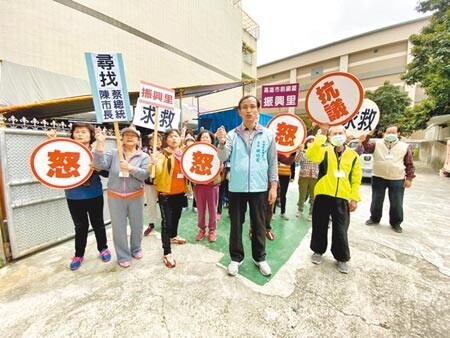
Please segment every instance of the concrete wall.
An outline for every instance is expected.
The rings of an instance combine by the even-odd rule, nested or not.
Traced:
[[[128,86],[129,90],[138,90],[140,79],[168,87],[180,87],[237,81],[241,79],[242,61],[242,13],[240,8],[234,6],[227,0],[154,1],[150,0],[129,1],[107,0],[38,0],[15,0],[13,1],[0,1],[0,39],[5,47],[0,49],[0,58],[9,61],[83,79],[88,79],[84,56],[84,52],[121,52],[123,56]],[[235,94],[230,98],[225,95],[217,98],[218,102],[209,102],[214,110],[235,103]]]
[[[420,146],[420,152],[419,157],[421,161],[425,163],[432,168],[437,171],[443,167],[446,159],[447,153],[447,147],[446,142],[442,141],[423,141]]]

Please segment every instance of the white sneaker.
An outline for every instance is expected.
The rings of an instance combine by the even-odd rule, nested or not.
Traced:
[[[254,259],[253,261],[257,267],[258,266],[260,271],[262,275],[267,276],[271,275],[271,269],[267,262],[267,261],[256,262]]]
[[[289,220],[289,219],[285,214],[281,214],[280,217],[285,220]]]
[[[322,255],[318,253],[313,253],[312,257],[311,259],[312,263],[317,265],[321,264],[322,260]]]
[[[338,266],[338,271],[344,274],[348,274],[349,270],[349,268],[347,262],[343,262],[339,261],[337,262]]]
[[[311,214],[307,216],[307,221],[311,222],[312,220],[312,215]]]
[[[243,261],[239,262],[233,261],[231,261],[227,268],[227,271],[230,276],[235,276],[237,275],[239,271],[239,267],[242,265]]]

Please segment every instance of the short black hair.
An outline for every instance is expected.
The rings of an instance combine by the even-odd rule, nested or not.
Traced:
[[[206,133],[207,135],[208,133],[211,139],[211,144],[215,145],[215,136],[211,131],[207,130],[204,130],[202,131],[197,135],[196,140],[197,142],[201,140],[201,136]]]
[[[257,108],[260,108],[260,102],[258,98],[256,96],[252,95],[245,95],[247,96],[243,96],[239,101],[237,108],[240,109],[241,103],[245,100],[249,98],[254,98],[256,100],[257,104]]]
[[[74,135],[73,135],[76,128],[86,128],[89,130],[90,134],[90,139],[89,143],[92,144],[95,140],[95,130],[93,126],[89,123],[85,122],[74,122],[71,127],[70,136],[71,139],[74,139]]]

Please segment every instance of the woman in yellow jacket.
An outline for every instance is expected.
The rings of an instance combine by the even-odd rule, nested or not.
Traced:
[[[347,263],[350,259],[350,252],[348,242],[347,233],[350,221],[350,212],[356,210],[357,204],[360,199],[359,189],[362,176],[362,171],[359,156],[354,150],[345,146],[346,134],[344,126],[333,126],[328,131],[328,140],[330,144],[326,145],[327,139],[325,135],[317,135],[314,141],[307,149],[306,155],[309,160],[319,164],[319,175],[314,191],[315,197],[312,218],[312,234],[310,247],[313,251],[312,260],[313,264],[320,264],[327,247],[327,238],[328,226],[330,215],[332,220],[332,240],[331,251],[338,264],[338,270],[343,273],[348,273],[348,267]]]
[[[181,170],[181,159],[182,151],[180,147],[181,143],[181,136],[178,130],[173,129],[166,131],[163,137],[163,144],[168,145],[159,153],[155,153],[151,160],[151,164],[156,165],[155,174],[155,184],[158,195],[158,201],[161,213],[162,222],[161,220],[162,232],[161,236],[163,251],[163,261],[167,267],[172,268],[176,266],[176,262],[172,255],[171,247],[171,243],[180,244],[185,244],[186,240],[178,235],[178,226],[181,215],[185,194],[187,190],[187,181]]]

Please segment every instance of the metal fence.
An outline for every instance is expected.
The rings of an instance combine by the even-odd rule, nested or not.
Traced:
[[[33,177],[30,167],[30,156],[35,147],[47,139],[46,129],[54,128],[60,131],[59,137],[70,129],[70,125],[59,126],[51,125],[44,125],[39,122],[34,124],[24,123],[7,124],[9,128],[0,127],[0,173],[3,186],[0,197],[4,202],[6,223],[11,255],[13,259],[23,256],[67,239],[74,235],[74,226],[66,202],[64,191],[46,187]],[[110,218],[109,211],[105,202],[104,215],[105,221],[109,222]],[[108,138],[107,148],[113,148],[115,143],[113,138]],[[107,182],[102,178],[104,188]]]

